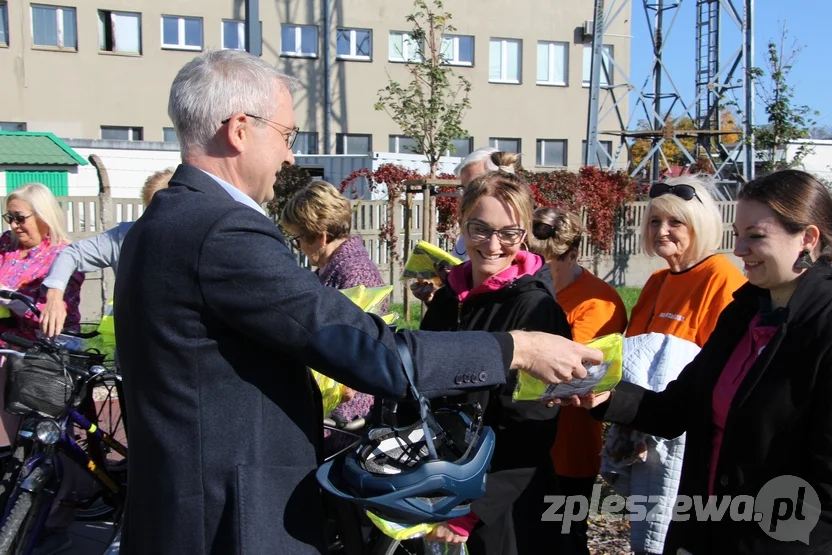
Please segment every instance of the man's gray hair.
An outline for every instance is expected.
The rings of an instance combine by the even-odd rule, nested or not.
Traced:
[[[465,167],[475,163],[485,162],[487,172],[488,171],[497,171],[498,168],[491,159],[491,155],[496,152],[498,152],[498,149],[493,147],[482,147],[473,151],[458,164],[454,170],[455,175],[459,176]]]
[[[180,145],[183,160],[189,156],[203,153],[221,125],[222,121],[236,113],[242,112],[272,120],[279,107],[275,105],[274,97],[276,86],[284,86],[290,93],[297,88],[297,80],[282,73],[260,58],[240,50],[219,50],[207,52],[189,62],[179,71],[172,84],[169,97],[168,114],[173,123]],[[258,119],[255,124],[263,124]]]

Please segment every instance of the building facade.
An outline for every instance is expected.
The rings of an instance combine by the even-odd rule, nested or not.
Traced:
[[[0,130],[50,131],[61,138],[164,142],[176,141],[166,109],[169,86],[180,67],[195,55],[207,49],[244,48],[244,2],[240,0],[146,0],[142,2],[74,0],[0,0]],[[485,144],[523,153],[523,165],[530,169],[577,168],[582,165],[587,122],[592,0],[517,1],[499,0],[445,0],[456,30],[442,39],[443,58],[472,83],[471,107],[462,124],[469,134],[455,143],[457,157]],[[260,3],[263,59],[299,79],[302,85],[295,95],[297,122],[302,131],[294,150],[307,154],[364,154],[374,152],[408,153],[410,143],[385,112],[373,109],[380,91],[391,78],[401,82],[408,79],[404,63],[414,55],[405,17],[414,11],[411,0],[288,0]],[[628,73],[630,52],[629,17],[618,17],[604,38],[606,73],[601,84],[615,86],[616,66]],[[617,149],[617,140],[606,136],[604,148]],[[323,8],[328,4],[330,25],[326,30]],[[610,91],[602,93],[602,103],[612,104]],[[322,46],[329,44],[328,61]]]

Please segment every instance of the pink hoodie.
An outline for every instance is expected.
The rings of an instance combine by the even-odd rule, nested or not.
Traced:
[[[477,287],[471,288],[472,278],[472,264],[470,260],[461,265],[452,268],[448,276],[448,284],[457,296],[459,302],[463,302],[468,298],[485,292],[496,291],[510,284],[514,281],[526,275],[534,275],[543,265],[543,259],[536,254],[521,250],[517,254],[512,264],[507,268],[498,274],[490,277]]]

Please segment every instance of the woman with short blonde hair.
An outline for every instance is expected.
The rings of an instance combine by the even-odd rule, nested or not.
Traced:
[[[34,182],[22,185],[7,195],[6,200],[7,207],[12,200],[19,199],[27,203],[31,208],[36,217],[48,227],[48,234],[52,244],[67,244],[71,242],[67,232],[64,213],[50,189],[41,183]],[[17,241],[17,235],[14,235],[13,240]]]
[[[324,181],[315,181],[298,192],[296,196],[289,200],[281,214],[280,224],[290,236],[289,241],[295,249],[304,253],[315,268],[315,272],[323,285],[339,289],[345,289],[362,285],[369,287],[385,286],[385,282],[377,266],[371,259],[359,236],[350,236],[352,217],[351,203],[332,185]],[[335,409],[333,416],[347,421],[366,416],[373,405],[373,396],[357,391],[352,398]],[[324,448],[327,455],[334,454],[352,443],[352,439],[343,434],[332,435],[325,430]],[[379,310],[383,315],[387,310],[389,301],[385,300]]]
[[[352,210],[349,201],[330,183],[323,181],[316,181],[304,188],[294,197],[290,199],[282,212],[280,222],[282,227],[294,236],[300,238],[311,238],[323,235],[331,242],[347,238],[350,234],[352,218]],[[312,263],[316,266],[324,266],[320,264]]]

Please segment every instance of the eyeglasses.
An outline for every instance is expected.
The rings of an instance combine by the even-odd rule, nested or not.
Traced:
[[[694,187],[686,184],[672,185],[662,182],[657,182],[652,185],[649,192],[649,196],[651,199],[659,197],[667,194],[671,194],[686,201],[689,201],[696,197],[702,204],[702,200],[697,193]]]
[[[34,212],[28,215],[23,215],[19,213],[11,213],[7,212],[2,215],[3,220],[8,224],[11,225],[13,222],[19,225],[23,225],[26,221],[30,217],[34,216]]]
[[[299,235],[297,236],[289,237],[288,239],[290,244],[292,245],[295,250],[300,250],[301,246],[300,245],[301,236]]]
[[[466,230],[470,239],[476,242],[482,242],[489,241],[494,234],[497,234],[501,244],[507,246],[512,246],[517,244],[523,240],[526,230],[521,228],[505,228],[497,230],[479,222],[471,221],[466,223]]]
[[[299,127],[289,128],[289,127],[265,118],[251,114],[243,113],[248,117],[270,123],[289,131],[280,133],[283,134],[287,144],[287,147],[291,150],[295,142],[300,131]],[[224,125],[228,123],[231,118],[228,118],[220,122]]]

